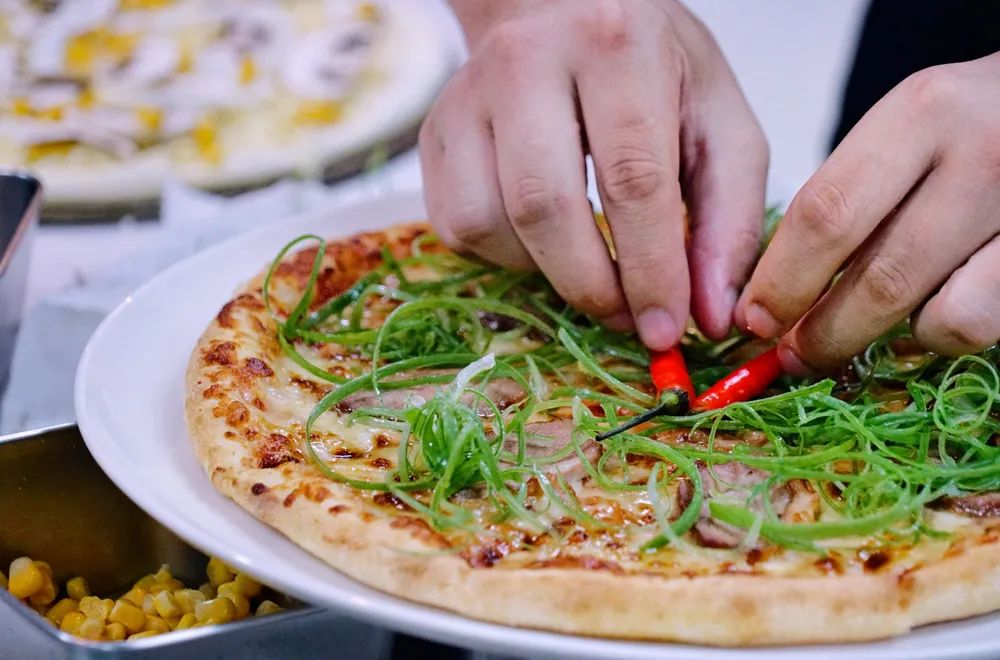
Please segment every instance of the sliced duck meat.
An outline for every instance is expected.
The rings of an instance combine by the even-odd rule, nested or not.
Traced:
[[[347,413],[364,408],[383,407],[401,409],[411,405],[417,405],[430,399],[445,386],[436,384],[430,384],[411,388],[381,391],[381,401],[374,391],[365,391],[352,394],[336,405],[338,412]],[[482,391],[501,410],[525,397],[526,393],[515,381],[505,378],[491,379]],[[464,394],[461,400],[467,405],[476,405],[480,415],[489,416],[494,412],[489,406],[473,394]]]
[[[714,464],[711,471],[705,466],[698,466],[705,497],[699,519],[691,533],[701,546],[713,548],[732,548],[741,544],[746,536],[746,531],[710,517],[709,501],[720,494],[723,499],[741,503],[746,502],[754,488],[768,479],[769,473],[738,462]],[[770,495],[771,508],[785,522],[809,522],[815,520],[819,512],[819,499],[813,488],[804,480],[793,480],[772,488]],[[678,510],[682,510],[690,504],[693,494],[690,484],[686,479],[678,490]],[[763,504],[757,498],[748,505],[753,511],[763,511]]]
[[[959,514],[977,518],[1000,517],[1000,492],[988,492],[954,496],[944,496],[931,503],[932,508],[943,509]]]
[[[559,419],[543,422],[525,424],[525,454],[530,459],[542,459],[561,453],[572,444],[574,425],[572,420]],[[578,451],[574,449],[566,457],[554,462],[542,465],[542,470],[547,473],[560,474],[565,478],[571,480],[583,477],[586,473]],[[602,446],[592,438],[587,438],[581,444],[581,451],[592,465],[600,456]],[[510,433],[504,439],[504,450],[515,455],[519,448],[519,439],[517,434]]]

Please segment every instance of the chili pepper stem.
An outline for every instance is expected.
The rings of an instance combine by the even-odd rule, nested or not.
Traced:
[[[666,390],[660,395],[660,405],[634,417],[613,429],[596,436],[596,440],[599,442],[660,416],[684,414],[688,410],[689,401],[688,394],[685,390],[679,388]]]

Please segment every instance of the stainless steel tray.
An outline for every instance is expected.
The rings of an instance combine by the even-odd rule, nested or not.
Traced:
[[[85,575],[96,593],[119,593],[139,577],[167,562],[176,576],[189,583],[202,583],[207,558],[150,518],[117,489],[94,462],[74,425],[65,426],[0,437],[0,566],[6,567],[14,557],[25,555],[50,562],[60,583],[75,575]],[[333,613],[296,602],[277,594],[270,597],[290,607],[287,612],[216,626],[190,629],[126,643],[93,643],[60,632],[4,590],[0,589],[0,659],[56,658],[185,658],[298,658],[331,657],[365,660],[407,656],[407,642],[385,631]]]
[[[22,312],[30,251],[30,238],[37,223],[41,202],[41,186],[37,180],[22,172],[0,170],[0,397],[5,390],[13,347]]]

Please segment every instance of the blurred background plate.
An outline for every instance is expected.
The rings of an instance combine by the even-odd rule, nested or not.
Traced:
[[[258,273],[290,238],[310,231],[335,238],[424,216],[419,194],[391,196],[330,212],[292,218],[215,247],[175,265],[133,294],[98,328],[83,355],[76,378],[76,412],[87,446],[101,467],[124,492],[153,517],[204,553],[216,555],[287,593],[393,629],[470,648],[538,657],[608,658],[753,659],[773,658],[802,660],[850,655],[873,659],[1000,658],[1000,616],[988,616],[955,623],[927,627],[897,639],[859,645],[735,650],[587,638],[505,627],[471,620],[444,610],[412,603],[369,588],[322,563],[215,491],[190,448],[183,416],[184,374],[191,351],[205,327],[241,283]],[[664,603],[663,607],[696,607],[698,603]]]

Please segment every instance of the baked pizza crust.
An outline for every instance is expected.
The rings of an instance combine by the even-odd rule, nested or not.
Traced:
[[[348,487],[325,478],[306,462],[286,462],[277,467],[257,468],[250,448],[232,433],[233,427],[217,411],[218,401],[202,395],[211,382],[202,356],[221,343],[247,336],[237,327],[227,327],[216,319],[198,342],[186,375],[186,418],[193,447],[216,488],[252,514],[333,567],[366,584],[411,601],[448,609],[468,617],[508,625],[592,636],[684,642],[718,646],[752,646],[865,641],[902,634],[919,625],[962,618],[1000,609],[1000,535],[989,532],[949,550],[942,559],[907,569],[891,566],[874,573],[797,577],[756,574],[721,574],[691,577],[625,573],[608,568],[477,568],[444,547],[435,531],[414,515],[380,516],[365,512],[365,503]],[[258,276],[241,293],[254,295],[261,283]]]

